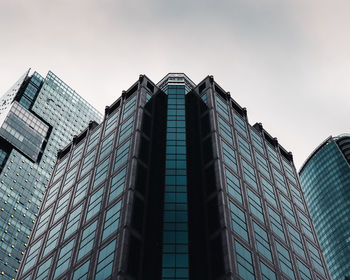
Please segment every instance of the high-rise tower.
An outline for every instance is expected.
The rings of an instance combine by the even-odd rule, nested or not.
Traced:
[[[350,239],[350,167],[350,134],[344,134],[339,136],[327,138],[308,158],[300,170],[300,179],[314,224],[332,279],[337,280],[342,280],[350,276],[350,247],[349,243]]]
[[[21,259],[27,246],[32,229],[55,163],[57,151],[65,146],[72,140],[74,135],[79,133],[88,125],[90,120],[101,121],[101,115],[75,92],[50,71],[45,79],[36,72],[29,76],[29,69],[11,89],[0,98],[0,218],[0,269],[1,279],[14,279]]]
[[[144,75],[107,109],[102,125],[88,128],[72,143],[59,153],[57,163],[27,251],[19,272],[19,279],[211,279],[330,279],[299,183],[291,155],[258,124],[250,126],[247,119],[247,111],[238,104],[209,76],[196,86],[184,73],[169,74],[156,85]]]

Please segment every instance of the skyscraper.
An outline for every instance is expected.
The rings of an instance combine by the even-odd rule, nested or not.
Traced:
[[[211,279],[330,279],[299,183],[291,155],[258,124],[250,126],[247,119],[247,111],[237,103],[209,76],[196,86],[185,74],[171,73],[156,84],[143,75],[109,107],[106,107],[105,118],[101,125],[88,128],[60,153],[31,239],[19,272],[19,279]]]
[[[344,134],[339,136],[327,138],[308,158],[300,170],[300,179],[314,224],[332,279],[337,280],[342,280],[350,276],[350,223],[349,219],[350,215],[350,148],[350,134]]]
[[[0,98],[0,202],[0,269],[1,279],[14,279],[29,239],[42,199],[50,178],[56,159],[57,150],[65,146],[73,139],[73,135],[78,134],[88,125],[90,120],[101,121],[101,115],[75,92],[50,71],[45,79],[36,72],[29,76],[29,69],[11,89]]]

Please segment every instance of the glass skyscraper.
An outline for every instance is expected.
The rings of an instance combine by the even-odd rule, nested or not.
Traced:
[[[50,71],[45,78],[36,72],[29,76],[29,69],[11,89],[6,92],[0,99],[0,227],[0,279],[14,279],[25,250],[28,244],[31,231],[33,227],[56,160],[57,151],[65,146],[88,125],[90,120],[101,121],[101,115],[75,92]]]
[[[350,134],[344,134],[336,137],[329,137],[311,154],[302,167],[299,173],[302,187],[305,193],[311,215],[332,279],[337,280],[342,280],[350,276],[350,189]]]
[[[157,84],[143,75],[110,106],[106,108],[104,121],[99,126],[90,126],[60,152],[53,174],[18,275],[20,279],[206,279],[330,279],[300,186],[291,153],[287,152],[260,124],[250,125],[247,118],[247,111],[236,102],[209,76],[196,85],[183,73],[170,73]]]

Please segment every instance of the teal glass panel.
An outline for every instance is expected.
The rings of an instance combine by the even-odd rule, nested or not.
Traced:
[[[247,230],[246,217],[243,211],[233,203],[231,202],[230,201],[230,205],[231,215],[232,225],[233,231],[241,237],[248,243],[249,243],[248,231]]]
[[[86,262],[74,271],[73,278],[71,279],[76,280],[87,280],[88,278],[88,274],[89,270],[90,260],[89,260]]]
[[[228,187],[228,193],[235,199],[242,204],[243,203],[242,199],[242,195],[240,182],[238,178],[226,168],[225,169],[227,189]]]
[[[255,280],[253,263],[252,258],[251,252],[247,249],[239,242],[235,240],[235,249],[237,261],[238,271],[239,276],[243,279],[246,280]]]
[[[185,86],[169,86],[166,90],[168,97],[168,103],[166,147],[166,167],[163,222],[162,267],[162,279],[189,279],[188,239],[187,193],[187,185],[186,146],[185,113]]]
[[[276,275],[274,271],[262,262],[260,260],[260,266],[262,275],[262,279],[265,280],[276,280]]]
[[[106,279],[110,276],[111,276],[113,269],[114,253],[115,255],[116,240],[114,240],[111,242],[99,252],[99,257],[98,257],[96,270],[95,279]]]
[[[272,257],[270,246],[270,244],[267,232],[260,226],[255,222],[253,222],[253,227],[255,235],[256,242],[259,253],[267,259],[272,263],[273,262]]]

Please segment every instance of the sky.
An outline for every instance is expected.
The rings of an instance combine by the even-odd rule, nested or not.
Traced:
[[[140,74],[145,74],[156,83],[169,72],[184,72],[197,84],[209,74],[243,107],[247,107],[249,123],[261,122],[266,130],[285,148],[293,153],[295,163],[298,170],[311,152],[328,136],[349,132],[350,105],[350,1],[346,0],[181,0],[174,1],[161,0],[31,0],[0,0],[0,94],[5,93],[29,67],[44,76],[51,70],[100,111],[112,103],[137,80]]]

